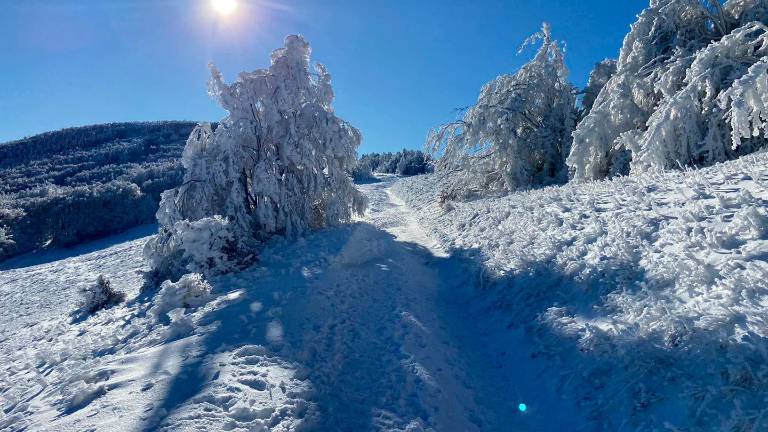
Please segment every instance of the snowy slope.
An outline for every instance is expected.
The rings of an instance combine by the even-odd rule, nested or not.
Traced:
[[[316,233],[296,243],[273,243],[260,264],[242,273],[212,279],[213,294],[207,303],[196,309],[167,310],[165,298],[149,301],[137,294],[144,268],[139,251],[152,227],[78,249],[16,258],[0,268],[2,331],[0,385],[3,411],[0,430],[295,430],[304,428],[312,430],[559,431],[564,424],[584,424],[570,402],[559,398],[545,375],[546,361],[529,359],[522,333],[508,330],[504,321],[485,315],[484,305],[476,295],[471,262],[446,253],[416,225],[414,217],[389,193],[394,177],[361,187],[372,204],[366,217],[350,225]],[[98,273],[107,274],[115,288],[130,293],[127,304],[103,311],[75,324],[67,314],[76,306],[78,288],[93,281]],[[524,414],[517,409],[521,401],[531,406]]]
[[[439,204],[452,189],[451,178],[434,175],[404,180],[393,187],[420,222],[451,254],[467,256],[481,273],[489,307],[506,315],[510,328],[525,329],[533,355],[553,360],[552,374],[558,379],[560,392],[574,399],[599,430],[741,431],[768,431],[768,198],[768,154],[760,153],[705,169],[647,175],[527,191],[505,197]]]
[[[249,430],[620,431],[646,430],[711,431],[759,431],[767,429],[766,313],[768,309],[768,232],[766,221],[768,155],[760,154],[706,169],[543,189],[440,207],[436,201],[449,180],[435,175],[359,186],[372,203],[366,217],[350,225],[320,232],[294,243],[272,243],[259,264],[244,272],[212,279],[213,293],[200,308],[178,309],[165,293],[150,301],[138,293],[145,267],[139,250],[154,227],[145,227],[94,244],[15,258],[0,266],[0,404],[0,430]],[[129,293],[129,302],[78,322],[68,316],[78,302],[78,291],[102,272],[116,288]]]

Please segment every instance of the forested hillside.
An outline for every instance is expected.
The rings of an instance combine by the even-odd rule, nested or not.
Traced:
[[[153,122],[149,123],[117,123],[73,128],[47,133],[0,145],[0,259],[44,247],[67,246],[153,221],[162,191],[180,185],[182,178],[180,157],[188,136],[195,126],[194,122]]]

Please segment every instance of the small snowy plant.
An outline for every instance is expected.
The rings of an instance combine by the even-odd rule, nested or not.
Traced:
[[[567,80],[568,72],[564,62],[564,53],[557,41],[553,40],[549,25],[545,24],[542,30],[527,41],[525,45],[541,40],[542,44],[533,60],[513,75],[502,75],[484,86],[476,104],[469,108],[462,119],[438,128],[429,135],[425,148],[438,159],[436,166],[437,171],[460,171],[481,191],[509,191],[534,184],[550,184],[567,180],[564,157],[568,154],[576,116],[574,87]]]
[[[125,293],[116,291],[112,288],[110,280],[105,275],[99,275],[95,283],[83,289],[82,292],[83,297],[79,307],[80,314],[91,314],[115,305],[121,303],[125,298]]]
[[[212,66],[209,93],[230,113],[215,129],[208,123],[201,124],[191,133],[182,157],[185,174],[182,186],[164,193],[157,216],[161,226],[157,238],[148,243],[145,251],[158,277],[175,279],[190,271],[211,274],[234,270],[254,260],[261,244],[273,236],[296,238],[307,231],[349,221],[354,211],[361,214],[365,206],[365,199],[355,188],[348,174],[354,165],[361,136],[356,129],[336,116],[332,108],[333,94],[330,76],[323,65],[310,65],[310,46],[302,37],[293,35],[286,38],[284,48],[274,51],[270,68],[241,74],[235,83],[226,84],[220,72]]]
[[[14,244],[14,242],[11,237],[11,236],[8,232],[6,227],[4,227],[0,226],[0,252],[5,246],[10,246]]]
[[[218,215],[193,221],[180,220],[164,228],[163,235],[154,236],[144,248],[152,252],[148,256],[152,268],[160,275],[176,279],[186,272],[197,272],[207,274],[213,274],[224,273],[236,269],[236,262],[247,263],[253,258],[244,251],[240,251],[230,222]],[[237,261],[233,261],[233,257],[239,257]]]

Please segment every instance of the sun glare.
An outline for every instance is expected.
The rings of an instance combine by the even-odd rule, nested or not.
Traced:
[[[218,14],[223,15],[228,15],[235,11],[237,7],[237,0],[211,0],[212,7]]]

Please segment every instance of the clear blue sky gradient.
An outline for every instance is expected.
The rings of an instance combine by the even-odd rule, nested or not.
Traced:
[[[286,34],[301,33],[312,43],[314,60],[325,63],[333,76],[337,113],[362,131],[365,140],[360,152],[421,148],[429,128],[455,118],[454,108],[473,104],[482,85],[502,73],[512,73],[534,55],[531,48],[519,56],[516,51],[524,38],[537,31],[544,20],[552,24],[555,37],[567,43],[567,59],[573,83],[583,86],[594,63],[608,57],[616,57],[623,38],[637,14],[648,4],[648,0],[473,0],[456,1],[382,0],[241,0],[237,15],[223,18],[211,12],[209,0],[1,0],[3,12],[0,16],[0,75],[0,142],[66,127],[117,121],[152,120],[219,120],[225,113],[206,95],[207,63],[213,61],[231,82],[238,72],[268,66],[270,52],[280,46]]]

